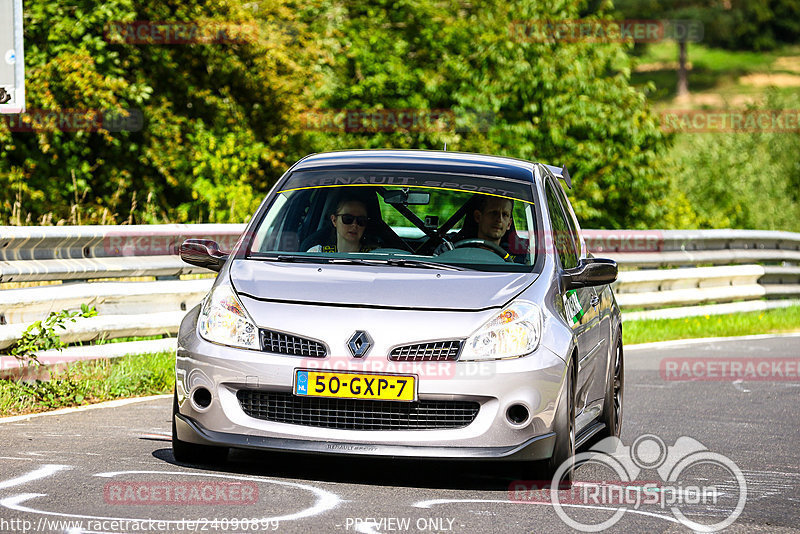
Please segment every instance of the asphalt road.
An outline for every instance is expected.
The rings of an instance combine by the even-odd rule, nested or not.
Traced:
[[[386,533],[391,532],[518,533],[575,531],[559,516],[559,510],[575,525],[591,525],[611,518],[617,506],[585,490],[608,478],[609,470],[594,462],[578,468],[575,500],[557,510],[541,492],[518,491],[519,466],[493,463],[377,460],[313,457],[234,450],[227,463],[214,467],[175,464],[169,443],[171,398],[161,399],[0,424],[0,532],[237,532]],[[690,520],[712,525],[730,516],[744,493],[736,475],[738,469],[747,484],[743,510],[726,532],[800,532],[800,407],[800,387],[796,363],[800,354],[800,336],[633,349],[626,352],[626,383],[622,439],[623,445],[639,444],[634,462],[644,469],[629,477],[631,489],[661,481],[659,492],[665,496],[671,491],[673,505]],[[689,532],[669,506],[651,502],[635,509],[631,500],[625,513],[606,532]],[[671,447],[692,438],[706,447],[706,465],[686,470],[677,481],[666,480],[654,467],[659,461],[658,440],[644,435],[656,435],[669,449],[662,452],[673,461],[687,457],[686,447]],[[741,365],[745,374],[749,362],[751,374],[741,379],[716,379],[724,365]],[[711,489],[698,501],[694,486]]]

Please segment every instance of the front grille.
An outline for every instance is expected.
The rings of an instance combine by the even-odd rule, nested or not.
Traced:
[[[462,401],[438,401],[427,400],[412,402],[316,398],[296,396],[290,393],[247,390],[238,390],[237,397],[243,410],[248,416],[264,420],[313,427],[353,430],[423,430],[464,428],[469,425],[478,414],[479,406],[478,402]]]
[[[297,356],[320,358],[326,357],[326,348],[322,343],[297,336],[269,330],[261,330],[260,333],[262,350],[268,352]]]
[[[394,348],[389,355],[389,359],[393,361],[450,361],[457,360],[462,346],[462,342],[458,340],[451,340],[409,345]]]

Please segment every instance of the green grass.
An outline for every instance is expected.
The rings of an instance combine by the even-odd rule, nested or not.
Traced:
[[[787,55],[800,55],[800,47],[789,47],[768,51],[759,52],[753,51],[735,51],[711,48],[695,43],[689,43],[687,47],[687,57],[694,67],[701,67],[712,71],[723,72],[735,71],[744,72],[764,72],[771,71],[772,63],[779,57]],[[673,42],[663,42],[649,45],[645,51],[639,58],[638,64],[644,64],[662,62],[676,62],[678,58],[678,44]]]
[[[85,346],[111,344],[117,343],[163,339],[163,338],[170,337],[168,333],[163,335],[143,336],[137,336],[106,339],[100,339],[90,342],[78,342],[73,345],[77,346]]]
[[[170,393],[174,386],[174,351],[154,354],[133,355],[107,360],[93,360],[69,364],[64,370],[53,373],[49,381],[24,382],[13,380],[0,380],[0,417],[39,412],[61,408],[95,403],[114,399]]]
[[[800,46],[789,46],[775,50],[762,52],[748,51],[734,51],[710,48],[694,43],[689,43],[687,50],[688,61],[692,64],[692,69],[689,73],[689,88],[692,93],[711,91],[727,96],[760,94],[765,88],[743,85],[738,82],[740,76],[755,73],[768,73],[791,72],[775,68],[774,63],[779,57],[800,55]],[[655,84],[655,91],[648,93],[649,100],[662,103],[675,97],[677,73],[673,67],[647,72],[633,72],[631,78],[633,83],[639,86],[651,81]],[[652,43],[638,59],[637,64],[642,65],[661,63],[678,63],[678,48],[676,42]],[[797,87],[780,88],[782,92],[797,92]]]
[[[800,331],[800,305],[791,307],[754,312],[725,315],[702,316],[677,319],[667,319],[628,321],[624,323],[623,332],[624,344],[633,344],[668,340],[710,337],[724,337],[781,332]]]

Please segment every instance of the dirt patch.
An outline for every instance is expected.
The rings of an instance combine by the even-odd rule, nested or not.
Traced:
[[[776,59],[772,66],[774,70],[780,70],[792,72],[800,73],[800,56],[784,56]]]
[[[674,71],[678,70],[679,65],[677,61],[671,62],[657,62],[637,65],[634,69],[634,72],[648,72],[665,71],[669,70]],[[687,70],[692,70],[693,66],[691,62],[687,62]]]
[[[800,87],[800,75],[788,74],[752,74],[740,77],[739,82],[745,85],[749,85],[757,87],[766,87],[770,86],[781,87]]]
[[[673,100],[673,104],[685,106],[690,109],[699,108],[725,109],[732,108],[741,108],[760,102],[760,95],[744,95],[740,94],[728,95],[724,95],[717,93],[691,93],[683,97],[677,97]]]

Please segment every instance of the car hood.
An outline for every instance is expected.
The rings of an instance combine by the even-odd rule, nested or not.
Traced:
[[[468,271],[448,271],[431,269],[384,266],[289,264],[255,260],[238,259],[233,261],[230,270],[231,281],[237,291],[257,299],[287,302],[392,308],[467,310],[472,311],[504,305],[534,281],[537,275],[533,273],[503,273]]]

